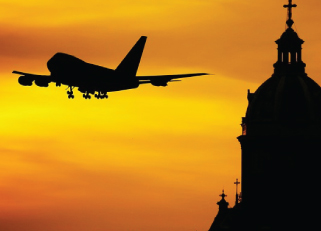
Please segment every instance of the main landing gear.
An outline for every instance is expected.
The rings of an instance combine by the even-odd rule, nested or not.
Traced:
[[[103,99],[106,98],[107,100],[108,97],[107,92],[101,93],[103,92],[98,92],[98,94],[95,94],[95,98],[99,99]]]
[[[70,91],[67,91],[68,97],[70,99],[74,99],[73,88],[74,87],[70,86],[69,85]]]
[[[83,98],[87,99],[91,99],[91,97],[87,91],[86,94],[83,94]]]
[[[107,92],[103,92],[99,91],[96,95],[95,93],[95,98],[100,99],[108,98]],[[70,99],[74,99],[73,88],[75,87],[70,86],[66,89],[70,89],[67,92],[69,100]],[[85,92],[83,95],[83,98],[87,99],[91,99],[90,91],[85,91],[81,90],[82,93]]]

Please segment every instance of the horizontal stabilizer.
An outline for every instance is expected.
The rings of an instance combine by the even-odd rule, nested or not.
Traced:
[[[169,75],[163,75],[147,76],[138,76],[136,77],[140,80],[150,80],[156,78],[161,78],[174,79],[181,78],[192,77],[196,76],[209,75],[208,73],[192,73],[190,74],[185,74]]]
[[[167,75],[149,76],[138,76],[137,79],[138,79],[140,84],[150,83],[155,86],[167,86],[168,81],[169,82],[180,81],[175,79],[190,77],[198,76],[203,75],[209,75],[206,73],[193,73],[191,74],[187,74],[171,75]]]

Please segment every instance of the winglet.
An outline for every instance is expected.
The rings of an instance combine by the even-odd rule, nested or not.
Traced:
[[[118,73],[122,76],[127,78],[130,77],[135,77],[137,72],[141,57],[143,52],[147,37],[145,36],[141,36],[140,38],[128,53],[126,56],[118,66],[115,70],[117,74]]]

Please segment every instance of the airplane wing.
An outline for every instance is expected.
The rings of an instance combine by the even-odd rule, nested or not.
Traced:
[[[55,82],[51,75],[41,75],[26,73],[25,72],[13,71],[12,73],[21,75],[18,79],[18,81],[21,85],[26,86],[31,86],[33,82],[34,81],[37,86],[44,87],[48,87],[49,83],[51,82]]]
[[[168,81],[169,82],[177,81],[179,80],[172,80],[175,79],[190,77],[205,75],[208,75],[208,73],[190,73],[192,74],[187,74],[169,75],[165,75],[147,76],[137,76],[137,78],[141,84],[146,83],[150,83],[155,86],[167,86]]]

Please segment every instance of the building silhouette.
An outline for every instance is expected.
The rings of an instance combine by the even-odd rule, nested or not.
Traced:
[[[302,60],[302,46],[304,42],[292,28],[294,22],[292,18],[292,8],[297,6],[289,0],[289,4],[283,6],[288,9],[287,27],[285,31],[276,42],[278,49],[277,61],[274,65],[274,73],[254,93],[248,92],[248,105],[246,116],[242,118],[242,135],[237,137],[241,145],[242,153],[242,189],[242,199],[239,204],[237,194],[235,206],[229,209],[223,191],[222,200],[218,202],[219,210],[209,231],[234,230],[247,230],[251,231],[266,230],[316,230],[320,228],[320,202],[319,181],[321,177],[319,159],[321,152],[321,89],[319,85],[306,75],[305,70],[306,65]]]

